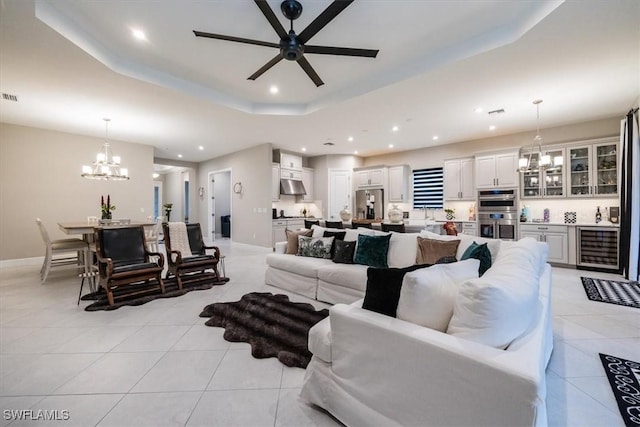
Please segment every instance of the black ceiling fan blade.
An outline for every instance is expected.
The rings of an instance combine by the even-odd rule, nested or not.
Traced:
[[[298,39],[304,44],[308,41],[355,0],[335,0],[313,21],[298,35]]]
[[[273,28],[281,39],[287,37],[288,34],[280,22],[271,8],[268,4],[266,0],[254,0],[256,4],[260,9]]]
[[[280,54],[278,54],[248,78],[248,80],[255,80],[272,67],[283,59],[283,56]]]
[[[318,87],[324,84],[324,83],[308,61],[303,56],[297,60],[298,63],[305,72],[314,83]]]
[[[337,47],[321,46],[305,45],[305,53],[316,54],[334,55],[363,57],[374,58],[378,55],[379,50],[367,49],[351,48]]]
[[[256,40],[237,37],[204,32],[193,30],[195,36],[200,37],[216,39],[235,42],[268,47],[279,48],[279,44],[275,43]]]

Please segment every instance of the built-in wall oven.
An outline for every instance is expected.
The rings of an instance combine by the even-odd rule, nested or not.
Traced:
[[[481,237],[508,240],[516,240],[518,235],[517,231],[518,223],[518,204],[517,189],[494,189],[490,190],[482,190],[478,191],[478,232]]]

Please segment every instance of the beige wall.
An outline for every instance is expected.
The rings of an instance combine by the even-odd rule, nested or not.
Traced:
[[[35,223],[37,217],[41,217],[52,239],[68,237],[58,230],[57,222],[86,220],[87,216],[100,216],[100,196],[109,194],[116,207],[113,217],[122,218],[143,219],[152,214],[153,192],[153,147],[110,140],[113,153],[121,156],[123,165],[128,168],[131,180],[122,182],[93,181],[80,177],[82,164],[90,164],[102,146],[103,139],[0,123],[0,260],[28,258],[44,255],[44,246]]]
[[[266,247],[272,247],[271,190],[272,144],[263,144],[258,146],[200,163],[198,167],[197,178],[194,188],[203,186],[205,190],[204,201],[209,199],[208,173],[227,169],[231,169],[231,185],[241,182],[243,190],[241,194],[232,193],[231,200],[231,235],[234,242]],[[204,219],[208,217],[208,203],[202,202],[198,206],[198,217]],[[207,229],[203,219],[203,232]],[[259,208],[262,212],[255,212]]]
[[[471,156],[479,152],[511,148],[530,147],[536,132],[526,132],[458,143],[424,148],[420,149],[364,158],[364,166],[385,165],[396,165],[405,164],[410,165],[412,169],[417,169],[443,166],[443,160]],[[615,117],[607,119],[553,128],[544,129],[540,131],[544,145],[619,135],[620,131],[620,121],[622,117]]]
[[[307,159],[309,166],[314,169],[314,198],[320,201],[318,204],[323,218],[327,218],[328,214],[329,186],[329,177],[328,173],[329,169],[337,169],[352,170],[363,165],[363,158],[351,155],[326,155],[314,157]]]

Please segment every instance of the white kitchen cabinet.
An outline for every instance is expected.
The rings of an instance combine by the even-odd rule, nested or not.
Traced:
[[[523,151],[522,156],[529,159],[532,166],[532,170],[521,174],[521,198],[561,198],[566,197],[566,187],[565,170],[566,158],[564,148],[560,147],[544,149],[543,153],[549,155],[552,161],[552,165],[545,169],[538,169],[539,156],[538,152],[530,153],[527,151]]]
[[[298,171],[286,169],[280,169],[280,174],[281,178],[285,179],[289,179],[298,181],[302,181],[302,171]]]
[[[474,163],[474,158],[458,159],[448,160],[444,162],[444,196],[445,200],[475,200],[475,192],[473,171]]]
[[[517,187],[519,179],[518,174],[518,151],[508,152],[476,156],[475,161],[475,178],[476,188],[514,187]]]
[[[470,236],[477,236],[477,227],[475,222],[463,222],[462,225],[462,230],[463,234]]]
[[[272,201],[279,201],[280,197],[280,168],[278,164],[273,164],[272,167]]]
[[[272,247],[275,248],[275,242],[287,241],[286,234],[286,230],[298,230],[304,227],[304,219],[296,218],[289,218],[285,219],[281,219],[273,220],[272,225]]]
[[[568,197],[618,197],[618,148],[617,139],[609,138],[597,143],[568,147],[567,152],[569,167],[569,174],[568,183],[570,191],[568,193]]]
[[[539,241],[547,243],[549,247],[548,262],[555,263],[567,264],[569,260],[568,230],[568,226],[558,225],[526,224],[520,224],[520,238],[531,237]]]
[[[302,171],[302,157],[293,154],[285,153],[280,153],[280,164],[281,168],[293,170]]]
[[[377,187],[384,187],[384,176],[385,176],[383,168],[377,168],[375,169],[359,170],[355,172],[356,180],[356,184],[358,188],[365,188],[374,186]]]
[[[389,202],[402,202],[400,203],[408,202],[409,198],[409,178],[410,170],[409,166],[403,165],[390,167],[388,168],[389,186]]]
[[[299,201],[304,202],[314,202],[314,190],[313,192],[314,184],[314,170],[309,168],[303,168],[302,175],[302,179],[303,185],[306,191],[306,194],[300,197]]]

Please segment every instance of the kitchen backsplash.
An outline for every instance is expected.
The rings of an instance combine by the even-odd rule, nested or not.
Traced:
[[[536,200],[526,200],[520,202],[520,210],[525,205],[529,210],[528,221],[532,221],[535,219],[542,219],[545,207],[549,209],[551,223],[564,223],[564,212],[576,212],[576,223],[595,223],[596,210],[599,205],[603,221],[608,221],[607,208],[614,206],[619,206],[619,202],[617,198],[610,199],[586,199]]]
[[[302,211],[305,208],[307,212],[305,216],[310,217],[322,218],[322,213],[321,208],[315,203],[310,202],[300,203],[296,203],[296,196],[291,196],[281,195],[281,200],[277,202],[272,202],[272,208],[277,209],[277,214],[280,215],[280,210],[284,211],[284,216],[303,216]]]

